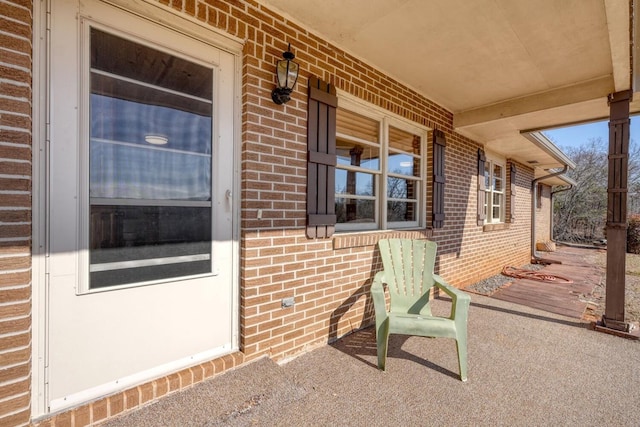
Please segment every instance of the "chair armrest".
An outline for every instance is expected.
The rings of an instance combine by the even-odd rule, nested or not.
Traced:
[[[384,271],[380,271],[375,274],[371,287],[371,294],[373,301],[375,312],[376,321],[376,325],[378,325],[385,320],[388,316],[386,308],[386,303],[384,291]]]
[[[435,285],[440,289],[450,296],[452,300],[451,319],[459,318],[466,322],[467,314],[471,299],[468,294],[448,284],[443,278],[438,275],[434,274]]]

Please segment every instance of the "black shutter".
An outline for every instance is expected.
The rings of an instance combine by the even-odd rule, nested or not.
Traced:
[[[331,237],[335,230],[336,219],[335,208],[335,166],[337,162],[336,157],[336,115],[337,99],[335,87],[312,76],[309,80],[308,121],[307,205],[307,222],[306,233],[308,238],[324,238]]]
[[[484,152],[482,149],[478,149],[478,156],[477,185],[478,189],[477,194],[477,226],[483,226],[486,218],[486,214],[484,210],[485,196],[485,165],[486,157]]]
[[[443,228],[445,218],[444,205],[445,173],[445,153],[446,141],[444,133],[439,130],[433,130],[433,173],[432,210],[433,228]]]
[[[515,222],[515,217],[516,195],[516,167],[512,162],[510,168],[510,222]]]

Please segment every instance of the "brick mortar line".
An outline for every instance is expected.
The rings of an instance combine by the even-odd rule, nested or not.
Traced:
[[[9,63],[2,61],[0,61],[0,65],[5,66],[8,68],[23,71],[27,73],[30,77],[31,75],[32,69],[20,66],[19,66],[13,63]],[[29,40],[31,39],[14,37],[14,38],[26,41],[31,41]],[[15,53],[21,53],[23,52],[4,49],[10,52]],[[24,55],[30,58],[32,57],[29,55]],[[0,33],[2,33],[1,30]]]
[[[13,86],[31,89],[31,85],[29,83],[25,83],[21,81],[9,79],[4,78],[0,77],[0,84],[7,84]],[[17,112],[13,111],[6,111],[6,113],[14,115],[17,115],[31,118],[31,115]],[[5,95],[0,95],[0,97],[8,97]],[[0,112],[4,111],[6,110],[0,110]],[[2,50],[1,47],[0,50]]]
[[[31,270],[30,266],[29,268],[21,269],[4,270],[0,270],[0,275],[10,274],[21,273],[30,272]],[[8,288],[3,288],[3,290],[6,290]],[[0,242],[2,241],[0,238]],[[6,304],[2,304],[3,306]]]

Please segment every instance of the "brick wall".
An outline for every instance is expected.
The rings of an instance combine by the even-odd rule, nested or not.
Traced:
[[[452,114],[398,82],[295,24],[253,2],[196,3],[197,15],[215,26],[247,40],[244,51],[243,86],[242,212],[241,294],[242,300],[242,348],[249,359],[266,354],[278,360],[285,359],[308,348],[321,344],[370,322],[371,315],[368,285],[379,264],[375,251],[376,233],[368,233],[371,237],[369,244],[351,247],[343,244],[344,237],[337,235],[327,240],[310,240],[305,237],[306,133],[306,86],[309,75],[314,75],[357,97],[422,125],[443,130],[447,136],[445,209],[447,217],[444,229],[433,230],[433,239],[439,243],[438,271],[455,286],[463,286],[500,271],[505,263],[518,266],[529,262],[530,222],[530,184],[533,170],[519,164],[517,214],[518,220],[504,229],[487,232],[476,225],[476,156],[478,145],[453,131]],[[274,66],[289,42],[301,67],[301,75],[291,102],[283,106],[276,106],[269,97],[274,85]],[[281,299],[292,296],[297,304],[290,308],[281,308]],[[257,210],[262,209],[262,220],[257,219]]]
[[[0,3],[0,82],[0,425],[24,425],[30,420],[31,325],[31,258],[30,254],[31,232],[31,120],[32,6],[29,0],[10,0]]]
[[[381,265],[374,245],[380,237],[397,236],[434,239],[439,245],[437,268],[440,274],[454,285],[461,287],[498,272],[506,264],[519,266],[529,261],[530,227],[530,185],[534,171],[518,164],[516,221],[500,230],[487,231],[476,225],[477,144],[454,132],[452,114],[405,86],[279,15],[252,1],[230,0],[160,0],[163,4],[246,41],[243,50],[242,85],[241,304],[241,353],[209,362],[219,367],[213,370],[205,364],[142,385],[44,421],[42,425],[71,423],[85,425],[142,405],[229,368],[264,355],[281,361],[371,323],[372,309],[368,289],[371,279]],[[445,227],[441,229],[401,232],[338,234],[330,239],[309,240],[305,237],[306,195],[306,88],[309,75],[315,75],[342,90],[414,122],[444,131],[447,139],[446,160]],[[274,86],[275,64],[289,43],[301,67],[301,74],[291,102],[279,107],[272,102],[270,94]],[[11,287],[23,292],[20,298],[28,304],[28,245],[28,239],[11,245],[18,255],[10,257],[25,264],[16,274],[25,276],[10,280]],[[28,152],[30,147],[12,143],[7,152]],[[294,307],[282,308],[282,298],[294,298]],[[29,348],[29,334],[25,332],[26,341],[20,347]],[[20,96],[28,103],[29,92]],[[29,136],[27,123],[23,133]],[[17,366],[28,366],[28,360]],[[260,208],[262,219],[256,217]]]

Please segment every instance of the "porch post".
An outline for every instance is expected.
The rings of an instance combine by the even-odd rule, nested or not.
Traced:
[[[629,135],[630,123],[629,114],[630,90],[609,94],[610,117],[609,128],[608,185],[607,230],[606,300],[605,313],[602,319],[603,325],[607,328],[625,332],[629,332],[629,325],[625,323],[625,269],[627,222],[627,196]]]

